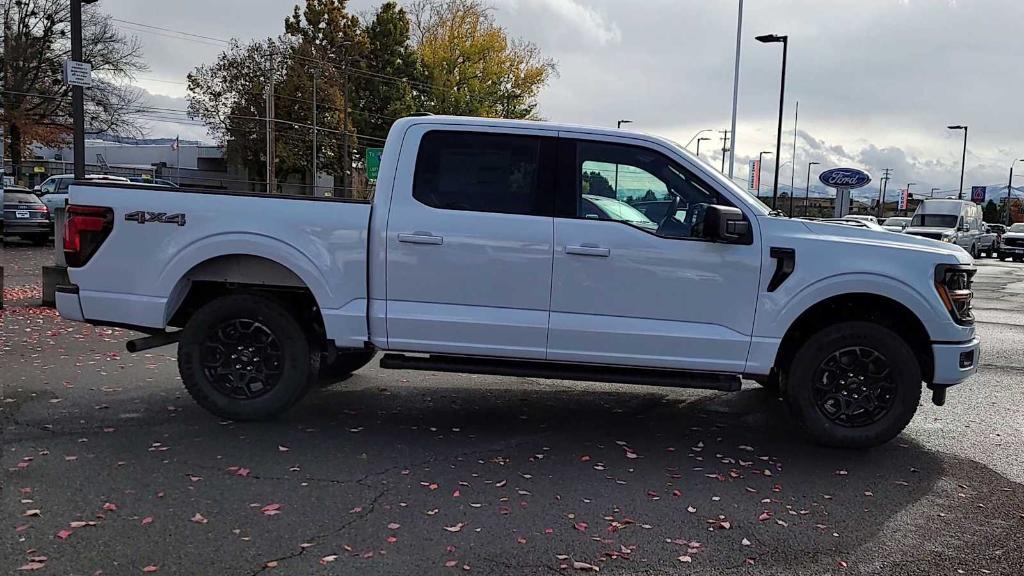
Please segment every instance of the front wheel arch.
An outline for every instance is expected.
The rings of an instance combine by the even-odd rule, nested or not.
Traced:
[[[930,338],[924,325],[912,311],[900,302],[878,294],[862,293],[850,293],[827,298],[811,306],[798,316],[786,331],[776,354],[774,368],[783,375],[782,382],[783,386],[793,358],[805,340],[825,327],[845,321],[856,320],[868,321],[888,328],[903,338],[914,352],[925,382],[932,382],[934,367]]]

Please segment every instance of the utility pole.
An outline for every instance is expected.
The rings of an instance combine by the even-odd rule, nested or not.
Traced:
[[[722,166],[721,171],[724,175],[725,171],[725,159],[727,153],[731,152],[730,137],[731,131],[727,129],[719,131],[722,135]]]
[[[960,181],[960,187],[958,197],[959,200],[963,200],[963,195],[964,179],[966,155],[968,136],[968,125],[952,125],[947,127],[949,130],[962,130],[964,134]]]
[[[343,119],[345,163],[343,169],[343,176],[342,180],[344,188],[342,192],[344,198],[351,198],[353,194],[350,175],[352,165],[351,160],[349,136],[349,125],[347,120],[349,105],[349,93],[348,54],[346,49],[344,60],[343,74],[344,90],[344,98]]]
[[[79,85],[72,85],[73,144],[73,151],[74,157],[73,170],[75,180],[85,179],[85,127],[84,104],[84,88]],[[75,62],[82,62],[83,58],[82,35],[82,3],[94,3],[97,0],[71,0],[70,5],[71,27],[71,60]]]
[[[879,200],[877,210],[877,218],[880,219],[884,216],[884,212],[885,192],[890,175],[893,169],[889,168],[883,168],[883,176],[880,180],[880,185]]]
[[[317,197],[317,149],[318,151],[317,142],[317,79],[319,68],[314,73],[312,79],[312,123],[313,127],[312,138],[312,195]]]
[[[267,117],[266,124],[267,137],[266,142],[266,192],[271,195],[276,187],[276,176],[275,172],[276,156],[274,125],[274,66],[273,62],[274,56],[271,51],[268,56],[268,71],[266,97],[266,113]]]
[[[821,164],[818,162],[808,162],[807,175],[805,192],[804,213],[805,218],[809,213],[809,197],[810,175],[811,166]]]
[[[1014,166],[1017,161],[1024,161],[1024,159],[1015,159],[1011,164],[1007,188],[1007,194],[1005,206],[1006,220],[1006,225],[1009,226],[1012,224],[1010,212],[1012,186],[1013,180],[1013,174]]]

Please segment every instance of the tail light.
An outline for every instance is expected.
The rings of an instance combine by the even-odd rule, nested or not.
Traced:
[[[64,231],[63,246],[66,262],[69,267],[80,267],[85,265],[110,233],[113,227],[113,210],[106,207],[67,205],[67,217]]]

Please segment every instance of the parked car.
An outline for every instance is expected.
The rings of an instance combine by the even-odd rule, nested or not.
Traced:
[[[878,221],[875,216],[858,214],[848,214],[845,218],[849,219],[862,221],[867,222],[878,225]]]
[[[428,115],[395,121],[386,140],[376,192],[372,201],[138,188],[126,195],[118,182],[75,182],[64,243],[70,284],[57,287],[57,310],[68,320],[134,327],[151,335],[128,342],[130,352],[178,342],[178,366],[185,387],[198,404],[222,418],[253,421],[278,415],[298,401],[316,381],[339,381],[383,351],[380,368],[475,373],[739,390],[742,376],[760,382],[785,400],[795,421],[817,442],[841,447],[870,447],[894,438],[917,411],[924,381],[940,406],[948,388],[976,373],[980,350],[971,312],[973,261],[962,249],[920,238],[863,228],[783,218],[674,142],[640,133],[539,122]],[[608,219],[587,217],[583,174],[618,166],[646,188],[666,191],[686,212],[684,231],[655,228],[624,211],[607,210]]]
[[[64,207],[67,202],[69,184],[74,181],[74,174],[64,174],[51,176],[33,190],[40,198],[52,214],[57,208]],[[90,181],[129,182],[129,179],[124,177],[104,175],[86,175],[85,179]]]
[[[911,221],[911,217],[889,217],[881,224],[883,228],[889,231],[901,233],[908,227]]]
[[[928,238],[958,245],[966,250],[975,258],[980,256],[983,216],[981,207],[969,201],[950,199],[929,199],[922,202],[914,213],[911,223],[905,230],[906,234]]]
[[[178,188],[179,185],[169,180],[158,178],[130,177],[127,179],[135,183],[159,186],[164,186]]]
[[[978,247],[978,251],[981,256],[995,257],[999,246],[999,235],[987,224],[982,224],[982,232],[979,236],[977,241]]]
[[[53,229],[53,224],[49,211],[39,198],[28,189],[19,187],[6,187],[3,192],[3,237],[17,237],[41,246],[48,242]]]
[[[997,255],[998,260],[1005,260],[1009,258],[1016,262],[1020,262],[1024,261],[1024,223],[1013,223],[1002,236]]]

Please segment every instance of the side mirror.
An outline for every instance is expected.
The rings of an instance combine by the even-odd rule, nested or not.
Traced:
[[[748,236],[750,231],[750,223],[744,219],[743,213],[738,208],[719,205],[705,205],[702,226],[701,237],[715,242],[730,243],[740,242]]]
[[[970,227],[968,223],[964,222],[965,223],[961,223],[959,227],[959,231],[966,232],[970,230]]]

